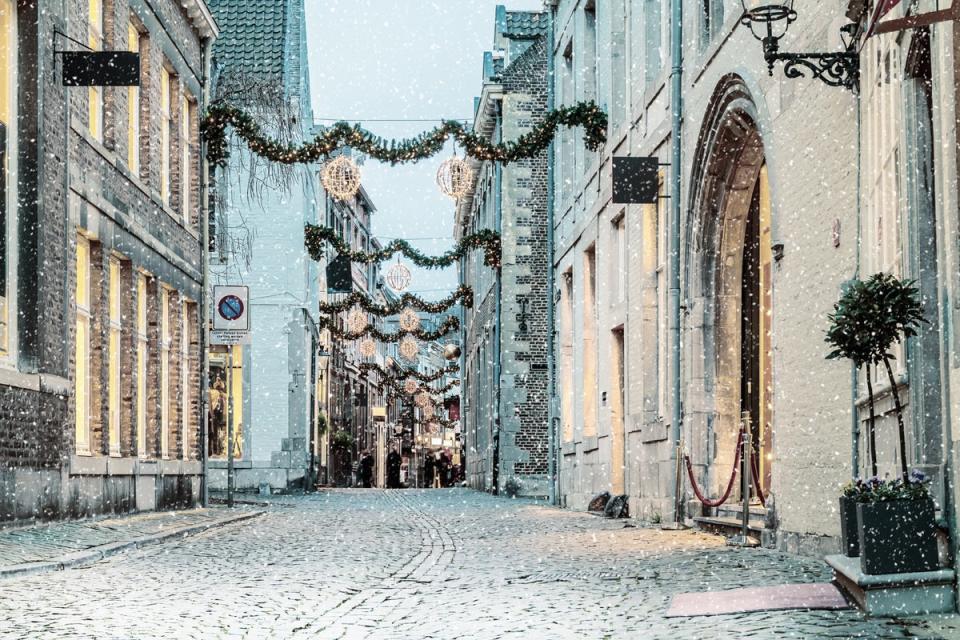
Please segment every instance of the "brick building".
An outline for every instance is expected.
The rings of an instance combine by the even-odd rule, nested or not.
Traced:
[[[0,6],[0,202],[0,255],[0,521],[20,521],[189,506],[197,502],[203,485],[200,435],[200,302],[202,277],[199,118],[203,108],[206,53],[218,30],[203,0],[72,0],[66,3],[1,1]],[[63,87],[58,50],[79,48],[54,32],[59,32],[96,50],[133,50],[141,54],[140,87]]]
[[[510,477],[520,482],[526,495],[547,495],[548,408],[547,327],[547,274],[549,264],[546,239],[547,187],[547,152],[502,167],[499,163],[471,161],[475,176],[470,189],[458,202],[455,226],[456,238],[483,229],[497,229],[503,240],[502,268],[498,272],[484,265],[479,251],[461,261],[461,280],[475,289],[475,307],[465,310],[462,399],[468,482],[474,489],[499,490]],[[476,104],[474,131],[492,143],[516,139],[537,123],[547,107],[547,13],[510,11],[498,5],[493,51],[485,54],[482,93]]]

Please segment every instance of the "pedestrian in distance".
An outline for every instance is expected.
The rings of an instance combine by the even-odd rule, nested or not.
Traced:
[[[428,453],[425,457],[423,468],[424,485],[428,487],[434,487],[434,477],[435,461],[432,453]]]
[[[362,485],[363,488],[371,488],[372,484],[373,471],[375,462],[369,450],[365,450],[360,461],[360,470]]]
[[[387,459],[387,488],[394,489],[400,488],[400,476],[402,461],[402,457],[398,451],[396,445],[393,445]]]

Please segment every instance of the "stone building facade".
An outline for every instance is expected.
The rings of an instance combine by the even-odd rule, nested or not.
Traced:
[[[546,249],[547,151],[535,157],[501,166],[497,163],[471,160],[474,176],[470,190],[458,201],[455,231],[457,239],[482,229],[494,229],[502,235],[503,259],[499,272],[484,265],[480,251],[469,256],[461,262],[461,280],[475,289],[475,307],[466,310],[463,329],[463,431],[465,435],[466,475],[470,487],[498,491],[510,477],[520,482],[524,495],[546,496],[548,492],[547,304],[546,289],[549,262]],[[498,5],[493,52],[485,54],[482,93],[476,104],[474,131],[491,142],[515,139],[534,126],[546,111],[547,102],[547,13],[510,11]]]
[[[192,506],[200,499],[203,475],[200,430],[200,315],[202,269],[199,118],[203,108],[206,53],[218,29],[203,1],[81,0],[30,3],[5,0],[0,5],[0,185],[3,239],[0,252],[0,521],[21,521]],[[77,48],[54,31],[99,50],[131,50],[141,53],[140,87],[63,87],[60,58],[53,50]]]
[[[210,487],[223,490],[227,484],[227,419],[233,419],[236,488],[242,490],[303,488],[312,484],[320,469],[319,424],[324,407],[318,384],[319,375],[317,318],[322,266],[311,259],[303,245],[304,224],[317,224],[323,212],[323,194],[317,180],[317,165],[297,165],[282,169],[266,158],[256,158],[247,149],[236,148],[226,168],[215,171],[217,204],[210,262],[211,285],[248,285],[252,343],[230,347],[212,345],[209,352],[211,396],[216,402],[210,414]],[[241,0],[210,0],[210,6],[223,34],[213,48],[214,94],[257,114],[258,118],[276,128],[272,134],[300,141],[312,132],[312,113],[306,45],[307,36],[303,0],[274,0],[252,3]],[[228,375],[229,349],[233,350],[233,376]],[[297,123],[287,127],[277,122]]]
[[[824,360],[826,319],[845,282],[857,273],[856,97],[852,92],[809,79],[787,79],[779,67],[769,75],[760,44],[740,22],[742,5],[720,0],[684,4],[682,143],[680,167],[662,166],[659,204],[615,205],[611,190],[611,161],[614,156],[653,156],[665,165],[671,163],[670,2],[561,0],[552,7],[554,88],[557,105],[595,99],[610,115],[607,146],[597,153],[585,150],[579,131],[561,131],[555,150],[554,216],[557,317],[557,450],[559,502],[583,509],[592,495],[604,490],[629,494],[632,513],[653,520],[670,518],[675,464],[671,432],[668,289],[671,264],[680,260],[682,439],[698,482],[712,498],[720,494],[729,480],[742,413],[750,413],[762,490],[766,497],[767,543],[821,554],[835,547],[840,528],[835,505],[840,488],[850,477],[850,366]],[[802,9],[781,45],[784,51],[833,50],[840,47],[839,28],[846,20],[841,7],[824,3]],[[669,199],[679,199],[683,214],[679,255],[669,254]],[[696,502],[684,475],[687,517],[718,516]],[[681,193],[671,193],[671,171],[681,171]]]

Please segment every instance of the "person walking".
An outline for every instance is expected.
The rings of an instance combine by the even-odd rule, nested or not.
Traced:
[[[387,459],[387,488],[396,489],[400,489],[400,474],[402,462],[402,457],[398,451],[396,445],[393,445]]]
[[[375,461],[369,450],[365,450],[360,461],[360,471],[363,488],[372,488],[372,480]]]
[[[424,480],[424,486],[430,488],[434,487],[435,463],[433,453],[428,453],[425,457],[423,466]]]

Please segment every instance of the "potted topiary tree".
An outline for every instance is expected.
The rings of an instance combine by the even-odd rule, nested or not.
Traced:
[[[874,396],[872,383],[873,367],[882,363],[889,379],[898,425],[901,471],[900,482],[905,485],[909,482],[903,410],[891,364],[891,350],[894,344],[916,335],[918,327],[924,320],[918,291],[911,281],[902,281],[889,274],[879,273],[864,281],[856,281],[847,289],[829,316],[830,323],[825,340],[834,348],[828,355],[828,359],[849,358],[858,369],[865,367],[869,410],[868,433],[872,482],[878,475],[876,454],[875,415]],[[857,539],[862,540],[858,501],[862,503],[868,494],[863,483],[858,481],[848,485],[840,499],[841,525],[844,553],[850,556],[866,552],[851,533],[858,531]],[[919,510],[925,512],[918,503]]]

